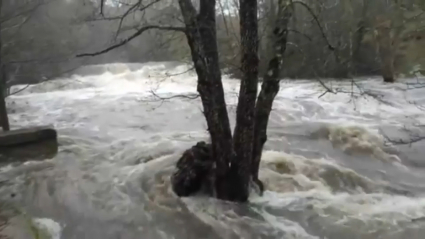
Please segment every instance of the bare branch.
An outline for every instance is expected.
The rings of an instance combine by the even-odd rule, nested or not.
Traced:
[[[292,1],[292,4],[299,4],[307,9],[313,17],[319,28],[323,38],[325,39],[327,45],[329,50],[334,51],[335,49],[335,47],[331,45],[330,41],[328,39],[320,22],[314,12],[306,3],[299,1]]]
[[[310,41],[312,41],[312,38],[306,34],[295,29],[288,29],[289,32],[293,32],[301,35],[308,39]]]
[[[75,56],[69,55],[60,55],[56,56],[50,56],[43,58],[38,58],[21,60],[17,60],[7,61],[3,63],[5,64],[25,64],[44,63],[51,63],[66,62],[73,58]]]
[[[144,32],[148,30],[154,29],[168,31],[176,31],[185,32],[187,28],[181,27],[165,26],[161,26],[149,25],[141,28],[136,32],[134,34],[118,43],[107,48],[101,51],[92,53],[88,53],[76,55],[77,59],[78,57],[95,56],[100,55],[122,46],[126,44],[135,38],[139,36]]]
[[[195,67],[191,67],[191,68],[185,71],[178,73],[174,74],[170,74],[166,73],[167,78],[168,77],[182,75],[191,71],[195,69]]]
[[[142,1],[143,0],[139,0],[138,3],[135,4],[126,11],[120,18],[120,22],[117,30],[116,35],[115,37],[117,38],[123,23],[124,19],[133,11],[140,6],[140,5]],[[162,0],[156,0],[150,3],[145,6],[144,6],[137,10],[142,11],[143,11],[147,9]]]
[[[101,0],[100,13],[103,17],[104,15],[104,10],[105,0]]]
[[[410,139],[397,139],[397,140],[389,138],[388,136],[384,135],[384,137],[387,141],[393,145],[411,145],[418,142],[425,140],[425,136],[414,136]]]
[[[225,28],[227,35],[229,35],[229,31],[227,22],[226,17],[224,13],[224,8],[222,3],[221,0],[218,1],[219,5],[219,6],[221,10],[223,20]]]
[[[11,20],[17,17],[19,17],[30,13],[36,10],[42,6],[47,4],[51,2],[53,0],[47,0],[40,3],[39,3],[32,7],[31,8],[20,11],[15,11],[13,14],[4,16],[5,17],[0,18],[0,23],[3,24],[6,22]]]
[[[39,83],[51,81],[55,79],[56,79],[62,75],[73,72],[74,71],[78,69],[81,65],[78,65],[56,73],[49,76],[38,82]],[[30,84],[28,84],[24,87],[14,92],[10,92],[11,90],[10,86],[17,85],[15,84],[10,84],[8,88],[7,89],[7,93],[5,97],[6,98],[13,95],[17,94],[25,90],[29,87],[32,85]],[[50,63],[56,62],[58,61],[53,61],[51,62],[47,62]],[[83,60],[82,63],[86,62],[86,60]],[[69,59],[67,59],[63,61],[69,61]]]
[[[317,72],[313,69],[313,73],[316,75],[316,79],[323,88],[325,88],[325,90],[322,94],[317,97],[320,98],[327,94],[328,93],[336,94],[338,92],[335,92],[332,88],[327,86],[318,76]]]
[[[201,96],[198,94],[187,94],[189,95],[179,94],[168,97],[162,97],[157,94],[152,90],[151,89],[151,94],[153,95],[157,98],[163,101],[176,98],[182,98],[192,100],[199,98]]]
[[[5,96],[5,98],[6,98],[13,95],[17,94],[27,89],[30,85],[29,83],[28,85],[27,85],[21,89],[20,89]]]
[[[120,18],[119,27],[118,25],[117,31],[115,37],[116,38],[117,38],[120,32],[120,30],[122,26],[124,19],[136,8],[141,4],[141,0],[138,0],[140,1],[136,4],[135,4],[126,11]],[[155,2],[160,1],[158,0]],[[155,3],[154,1],[152,4]]]
[[[411,90],[416,89],[425,88],[425,82],[419,82],[415,83],[406,83],[407,89],[407,90]]]

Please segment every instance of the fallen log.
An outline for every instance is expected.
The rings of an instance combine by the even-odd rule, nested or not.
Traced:
[[[46,140],[57,140],[57,135],[56,130],[50,127],[44,126],[36,127],[15,130],[4,132],[0,132],[0,147],[7,146],[15,146],[35,142]]]
[[[57,133],[54,128],[46,126],[39,126],[30,128],[14,130],[5,132],[0,132],[0,162],[36,160],[54,157],[58,150]]]

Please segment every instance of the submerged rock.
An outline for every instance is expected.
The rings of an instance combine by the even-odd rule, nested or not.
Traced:
[[[211,145],[202,141],[184,152],[183,154],[176,164],[176,172],[171,177],[172,188],[175,194],[180,197],[190,196],[196,193],[202,193],[211,196],[217,196],[215,177],[216,163],[212,156],[212,150]],[[230,198],[238,198],[240,193],[237,187],[241,183],[228,183],[231,182],[237,182],[238,178],[235,168],[226,175],[225,185],[218,186],[228,194],[231,195]],[[258,179],[251,180],[249,184],[252,190],[262,196],[264,189],[264,184]]]
[[[196,144],[196,145],[185,151],[181,157],[178,161],[176,165],[177,170],[171,177],[171,182],[173,191],[180,197],[189,196],[200,191],[204,186],[204,191],[207,191],[207,193],[212,193],[212,182],[213,171],[215,167],[215,163],[212,158],[211,145],[201,141]]]

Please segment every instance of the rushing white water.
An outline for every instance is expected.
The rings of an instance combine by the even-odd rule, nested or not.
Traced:
[[[390,147],[385,145],[382,132],[391,137],[409,137],[405,128],[425,124],[425,114],[417,104],[425,103],[425,89],[407,90],[405,83],[385,84],[375,79],[364,79],[354,89],[350,83],[327,82],[334,89],[359,92],[366,90],[368,94],[329,93],[319,98],[325,90],[317,81],[282,81],[281,88],[274,104],[269,126],[269,137],[263,157],[260,176],[268,188],[262,198],[253,194],[248,205],[239,205],[202,197],[178,198],[170,190],[169,177],[181,152],[200,140],[208,140],[200,100],[173,95],[196,95],[196,76],[187,66],[169,62],[142,64],[118,64],[86,67],[70,78],[47,82],[32,86],[7,100],[12,128],[51,124],[58,130],[60,146],[58,155],[50,160],[5,166],[0,169],[0,198],[11,201],[34,217],[45,218],[42,225],[48,224],[53,238],[99,238],[290,238],[298,239],[305,238],[386,238],[422,238],[421,233],[425,232],[425,198],[422,183],[425,179],[425,164],[423,144],[419,142],[411,146]],[[224,83],[229,112],[233,124],[238,90],[238,81],[224,77]],[[24,86],[17,86],[12,90],[18,90]]]

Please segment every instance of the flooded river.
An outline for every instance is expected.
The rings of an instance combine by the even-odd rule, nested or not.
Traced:
[[[380,79],[364,79],[354,87],[349,83],[326,82],[334,88],[346,91],[368,91],[363,95],[343,93],[322,95],[324,89],[317,81],[303,80],[293,81],[283,80],[274,104],[269,126],[269,140],[265,146],[260,175],[267,189],[263,196],[252,195],[248,205],[240,205],[203,197],[177,198],[171,191],[169,177],[180,154],[197,141],[208,139],[200,100],[189,97],[196,93],[196,75],[185,66],[173,63],[150,63],[146,64],[116,64],[86,67],[73,76],[32,86],[7,100],[12,128],[19,128],[40,125],[52,125],[58,130],[60,148],[56,157],[49,160],[2,166],[0,170],[0,199],[16,206],[48,231],[53,239],[129,239],[138,238],[161,239],[235,238],[334,239],[422,239],[425,232],[425,143],[419,142],[411,145],[393,146],[386,144],[384,135],[394,139],[408,139],[421,133],[421,125],[425,124],[425,111],[421,111],[420,104],[425,103],[425,89],[407,90],[404,83],[382,84]],[[239,81],[223,77],[229,112],[233,124],[235,113]]]

